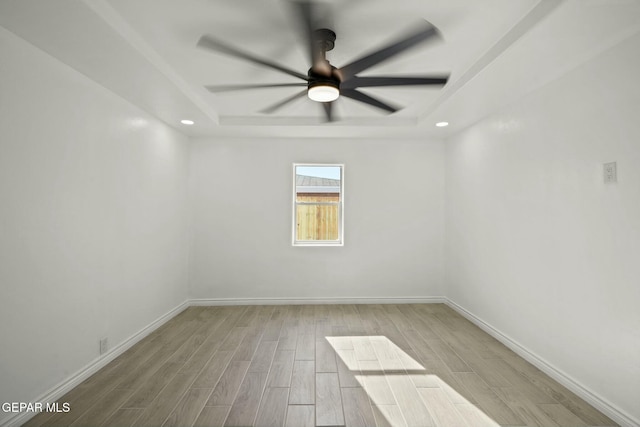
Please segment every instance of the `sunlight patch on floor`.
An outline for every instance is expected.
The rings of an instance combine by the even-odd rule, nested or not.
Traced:
[[[394,427],[418,426],[422,427],[435,426],[453,426],[494,427],[500,425],[470,402],[446,382],[436,375],[428,373],[427,369],[385,336],[326,336],[327,340],[339,357],[339,373],[341,384],[347,384],[355,381],[354,386],[361,386],[368,395],[377,425],[388,425]]]

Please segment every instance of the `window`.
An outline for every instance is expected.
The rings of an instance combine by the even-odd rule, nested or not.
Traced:
[[[344,165],[336,164],[293,164],[293,192],[293,244],[303,246],[343,246],[343,211]]]

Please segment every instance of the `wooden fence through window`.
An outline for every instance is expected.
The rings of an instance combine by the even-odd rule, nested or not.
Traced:
[[[308,204],[296,206],[296,220],[297,228],[296,232],[297,240],[337,240],[339,235],[339,213],[338,209],[339,193],[297,193],[297,202],[314,203],[337,203],[332,205],[320,204]]]

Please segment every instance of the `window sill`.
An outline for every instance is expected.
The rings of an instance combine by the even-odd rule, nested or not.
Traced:
[[[344,246],[344,243],[341,241],[294,241],[292,246],[297,247],[334,247],[338,246],[339,247]]]

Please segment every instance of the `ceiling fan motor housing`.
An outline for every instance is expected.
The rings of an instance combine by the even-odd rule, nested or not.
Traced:
[[[331,72],[329,75],[321,74],[317,72],[311,67],[308,71],[308,88],[310,89],[317,86],[329,86],[334,87],[339,90],[340,88],[340,80],[338,76],[336,67],[331,66]]]

